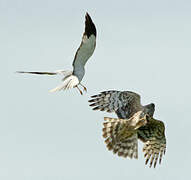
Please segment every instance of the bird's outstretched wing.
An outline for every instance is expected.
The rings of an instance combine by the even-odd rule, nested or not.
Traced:
[[[154,118],[150,118],[145,126],[140,127],[138,130],[138,138],[144,143],[143,152],[145,153],[144,156],[146,159],[145,164],[147,164],[150,160],[150,166],[151,168],[154,162],[154,167],[156,167],[156,165],[159,158],[159,163],[161,163],[162,157],[165,153],[166,149],[166,144],[165,131],[165,127],[163,122],[155,119]]]
[[[111,112],[115,112],[118,116],[118,118],[125,119],[127,119],[134,115],[134,113],[138,112],[142,107],[140,103],[140,95],[130,91],[116,91],[112,90],[114,91],[104,91],[97,95],[91,96],[92,99],[88,101],[92,104],[89,105],[94,107],[93,110],[97,110]]]
[[[84,32],[80,46],[77,51],[75,55],[74,61],[73,62],[73,66],[74,68],[73,73],[74,75],[78,75],[81,74],[77,71],[81,71],[84,67],[87,61],[92,55],[95,49],[96,43],[96,28],[91,18],[88,13],[86,13],[85,20],[85,32]]]
[[[103,137],[106,139],[105,142],[107,146],[108,150],[112,150],[114,154],[117,152],[118,156],[134,158],[138,159],[138,144],[137,129],[147,123],[147,119],[146,116],[144,116],[140,118],[142,111],[140,111],[136,113],[135,112],[134,116],[129,119],[121,119],[105,117],[104,120],[106,121],[102,124],[104,125],[103,132]]]

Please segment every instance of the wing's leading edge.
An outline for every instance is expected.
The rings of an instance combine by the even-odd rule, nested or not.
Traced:
[[[74,58],[73,65],[74,71],[73,69],[73,74],[77,76],[79,79],[79,81],[81,81],[84,75],[85,71],[84,72],[84,67],[87,61],[92,55],[95,49],[96,45],[96,34],[97,36],[96,28],[91,18],[88,13],[86,13],[85,20],[85,32],[84,32],[80,46],[77,51]]]
[[[111,112],[115,112],[118,116],[118,118],[127,119],[134,115],[134,113],[135,113],[142,109],[142,107],[140,103],[140,95],[130,91],[117,91],[114,90],[110,91],[104,91],[97,95],[91,96],[92,99],[88,101],[91,103],[90,106],[94,107],[93,110],[97,110]]]

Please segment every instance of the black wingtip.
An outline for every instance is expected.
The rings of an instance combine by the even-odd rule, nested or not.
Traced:
[[[99,107],[96,107],[91,110],[97,111],[95,110],[99,110]]]
[[[85,17],[88,18],[90,18],[91,20],[91,18],[88,12],[87,11]]]
[[[154,163],[154,168],[156,168],[156,166],[157,162]]]
[[[95,103],[93,103],[89,105],[90,107],[95,106]]]
[[[148,159],[146,159],[145,164],[146,166],[149,160],[150,159]]]
[[[99,95],[92,95],[91,98],[95,98]]]
[[[91,103],[94,102],[94,99],[90,99],[90,100],[87,101]]]
[[[88,38],[93,34],[96,38],[97,33],[96,28],[89,14],[87,13],[89,12],[86,12],[85,19],[85,33],[88,37]]]

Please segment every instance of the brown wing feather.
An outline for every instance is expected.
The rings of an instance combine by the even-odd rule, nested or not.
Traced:
[[[151,118],[150,119],[146,125],[139,128],[138,131],[138,138],[142,141],[144,142],[143,152],[145,153],[144,156],[146,159],[145,164],[147,164],[150,160],[150,167],[152,167],[153,163],[155,168],[159,158],[159,164],[161,163],[162,157],[165,153],[166,149],[166,145],[165,130],[164,122]]]
[[[121,119],[105,117],[104,119],[105,121],[103,125],[104,125],[103,132],[103,137],[106,139],[105,142],[107,145],[108,150],[112,150],[113,152],[118,154],[118,156],[128,157],[133,158],[138,158],[138,144],[137,129],[141,126],[147,123],[147,119],[146,116],[142,116],[142,111],[138,111],[140,112],[135,113],[133,117],[129,119]]]
[[[108,150],[112,150],[114,154],[118,153],[118,156],[134,158],[138,159],[138,144],[137,133],[134,131],[126,131],[126,127],[127,121],[123,119],[105,118],[103,119],[107,122],[104,122],[103,135],[104,139],[105,137],[105,142],[107,146]]]

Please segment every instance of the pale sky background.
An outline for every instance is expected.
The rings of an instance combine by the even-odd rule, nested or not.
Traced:
[[[191,82],[191,0],[163,0],[157,1],[151,0],[97,1],[33,0],[0,0],[0,25],[1,99],[0,144],[0,180],[59,180],[64,179],[68,180],[129,179],[142,179],[169,180],[190,179],[191,145],[190,134],[191,120],[190,116]],[[88,100],[90,96],[105,90],[114,90],[130,90],[141,94],[143,104],[154,102],[156,106],[155,118],[163,120],[166,126],[167,150],[162,162],[156,169],[145,166],[142,150],[143,143],[139,143],[139,160],[126,159],[116,156],[106,149],[102,135],[102,124],[104,116],[116,117],[116,115],[100,112],[94,112],[88,105]],[[86,73],[82,82],[88,89],[88,93],[82,97],[76,89],[51,94],[47,91],[61,83],[61,77],[57,77],[15,74],[16,70],[37,71],[52,71],[60,69],[71,69],[72,62],[76,51],[80,43],[84,28],[84,18],[86,11],[90,14],[97,28],[97,46],[94,54],[86,65]]]

